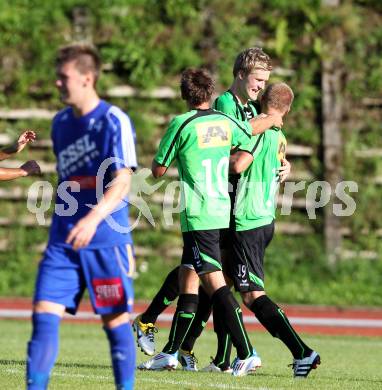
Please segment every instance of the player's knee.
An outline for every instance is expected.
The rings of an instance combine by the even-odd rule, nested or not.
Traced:
[[[199,299],[197,294],[181,294],[178,300],[177,309],[186,313],[194,313],[197,311]]]
[[[125,323],[129,323],[129,315],[126,311],[122,313],[115,313],[101,316],[104,327],[111,329],[119,326]]]
[[[200,277],[203,283],[203,285],[206,290],[208,294],[208,295],[212,297],[214,293],[222,287],[226,286],[225,280],[222,272],[220,271],[214,271],[216,272],[212,272],[201,275]]]
[[[180,294],[196,294],[198,293],[199,285],[199,278],[195,271],[192,269],[182,266],[181,265],[179,272],[179,276]]]
[[[241,293],[242,300],[245,306],[248,308],[251,306],[254,301],[254,297],[252,296],[252,292],[247,292],[245,293]]]
[[[34,304],[33,308],[33,312],[36,313],[47,313],[54,314],[60,317],[63,317],[65,310],[65,306],[61,304],[58,304],[53,302],[45,301],[39,301]]]
[[[250,309],[255,300],[261,296],[266,295],[264,291],[252,291],[248,292],[242,292],[241,294],[242,300],[245,306]]]

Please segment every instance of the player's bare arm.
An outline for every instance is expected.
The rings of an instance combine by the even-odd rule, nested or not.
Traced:
[[[276,127],[281,128],[283,125],[282,115],[273,114],[271,115],[261,114],[256,117],[252,119],[249,121],[251,125],[252,129],[252,135],[254,135],[262,133],[268,129],[272,127]]]
[[[120,203],[126,196],[130,190],[131,182],[132,170],[128,168],[118,170],[115,174],[114,179],[110,186],[105,192],[104,196],[98,204],[90,210],[88,214],[77,222],[70,232],[65,242],[72,245],[74,250],[77,250],[86,247],[92,239],[100,222],[110,214]]]
[[[158,178],[163,176],[166,172],[167,171],[167,167],[162,165],[158,164],[156,160],[154,159],[152,163],[152,168],[151,168],[154,178]]]
[[[238,151],[236,152],[230,156],[229,167],[229,172],[232,174],[238,174],[246,170],[253,160],[253,157],[251,153],[244,151]]]
[[[3,181],[16,179],[22,177],[36,175],[40,175],[41,171],[40,167],[36,161],[32,160],[25,163],[19,168],[0,168],[0,181]]]
[[[0,160],[3,160],[8,158],[12,155],[21,152],[29,142],[30,143],[35,142],[36,136],[35,132],[30,130],[26,130],[21,134],[16,142],[0,151]]]

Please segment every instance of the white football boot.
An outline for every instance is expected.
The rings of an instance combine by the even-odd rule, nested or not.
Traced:
[[[181,349],[179,351],[179,360],[182,366],[184,371],[198,371],[197,367],[197,363],[198,361],[193,351],[189,352]]]
[[[132,326],[134,331],[136,332],[136,338],[137,344],[141,351],[150,356],[154,355],[155,351],[155,347],[154,334],[158,332],[157,328],[151,323],[145,323],[141,322],[141,315],[138,315],[133,322]]]
[[[149,360],[140,364],[137,368],[141,370],[174,370],[177,368],[178,362],[178,353],[173,354],[169,354],[162,352],[161,352]]]

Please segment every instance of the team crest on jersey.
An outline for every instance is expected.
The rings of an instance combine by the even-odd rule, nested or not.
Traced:
[[[199,148],[205,148],[216,147],[227,146],[231,144],[231,130],[228,121],[224,120],[219,121],[213,121],[196,124],[196,128],[197,132]]]
[[[280,160],[285,158],[286,154],[286,147],[287,143],[285,138],[284,136],[280,134],[279,136],[278,155],[278,159]]]

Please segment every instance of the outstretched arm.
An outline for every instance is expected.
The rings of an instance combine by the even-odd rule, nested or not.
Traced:
[[[8,158],[13,154],[21,152],[27,144],[32,142],[36,139],[36,135],[34,131],[33,131],[28,130],[23,132],[15,143],[7,147],[0,151],[0,160],[3,160]]]
[[[37,162],[33,160],[31,160],[22,165],[20,168],[0,168],[0,181],[12,180],[21,177],[29,176],[33,175],[37,175],[41,173],[40,168]]]
[[[269,129],[274,126],[275,127],[281,128],[283,124],[282,116],[280,115],[273,114],[271,115],[261,114],[256,117],[252,119],[249,121],[251,125],[252,129],[252,135],[254,135],[262,133],[266,130]]]

